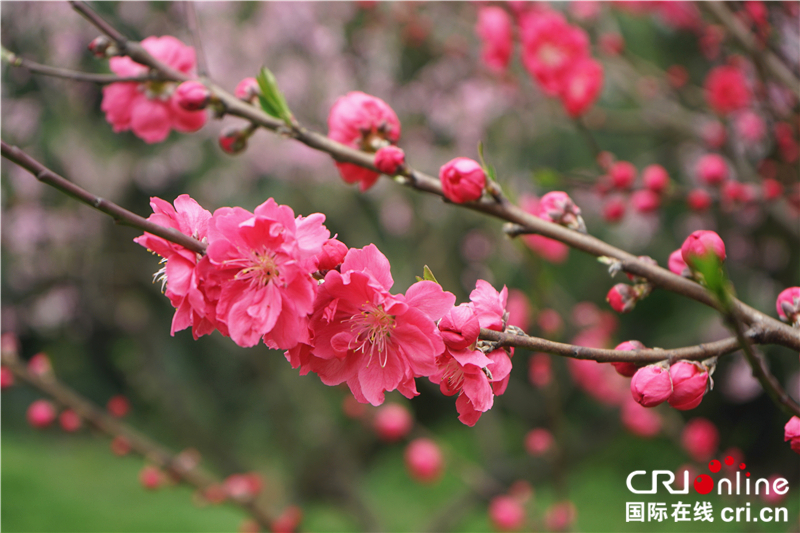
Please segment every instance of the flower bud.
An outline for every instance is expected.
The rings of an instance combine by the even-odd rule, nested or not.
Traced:
[[[629,362],[611,362],[618,374],[619,374],[625,377],[632,377],[637,372],[638,367],[635,363]],[[614,350],[625,351],[631,351],[645,349],[646,347],[641,342],[634,340],[630,340],[622,343],[616,346]]]
[[[405,437],[410,431],[413,426],[413,418],[408,409],[401,405],[396,403],[389,403],[378,408],[373,422],[373,427],[379,438],[388,443],[395,442]]]
[[[780,182],[775,179],[771,178],[767,178],[762,181],[762,194],[765,201],[771,201],[776,199],[780,197],[783,193],[783,186]]]
[[[287,507],[272,523],[272,533],[294,533],[298,528],[303,518],[303,513],[300,507],[292,505]]]
[[[800,455],[800,417],[794,416],[789,420],[785,426],[785,436],[784,440],[790,442],[791,449]]]
[[[776,301],[776,306],[779,317],[783,320],[796,325],[800,325],[800,287],[792,287],[784,290],[780,293]]]
[[[0,390],[6,389],[14,385],[15,378],[13,372],[9,368],[5,367],[0,367]]]
[[[618,189],[627,189],[632,186],[636,178],[637,172],[636,168],[632,163],[625,161],[618,161],[611,166],[609,173],[613,186]]]
[[[612,197],[607,201],[603,207],[603,218],[608,222],[617,222],[623,218],[625,214],[626,206],[624,200],[618,197]]]
[[[692,211],[702,212],[706,211],[712,204],[712,197],[705,189],[692,189],[687,195],[687,204]]]
[[[493,498],[490,502],[488,512],[493,526],[500,531],[515,531],[521,529],[525,522],[526,518],[525,510],[521,502],[516,498],[506,495],[501,495]]]
[[[156,467],[151,465],[147,465],[139,472],[139,479],[142,486],[148,490],[155,490],[160,487],[164,480],[162,472]]]
[[[98,58],[103,58],[110,57],[118,53],[116,46],[108,37],[101,35],[92,40],[88,45],[88,49]]]
[[[462,203],[476,200],[480,198],[486,183],[486,176],[479,163],[471,159],[460,157],[452,160],[440,168],[439,176],[445,197],[455,203]]]
[[[221,148],[224,152],[230,155],[238,154],[246,149],[249,136],[244,131],[234,127],[228,127],[221,132],[218,141]]]
[[[631,202],[635,211],[642,213],[649,213],[657,210],[660,206],[661,201],[658,194],[648,189],[642,189],[634,192],[631,197]]]
[[[643,367],[637,370],[631,381],[631,391],[634,399],[640,404],[645,407],[653,407],[667,400],[673,392],[672,384],[669,372],[662,366],[658,364]]]
[[[608,293],[606,299],[612,309],[619,313],[627,313],[633,310],[638,299],[638,294],[633,286],[621,283],[612,287]]]
[[[343,261],[348,249],[346,245],[340,241],[334,238],[330,238],[322,246],[322,250],[317,256],[317,269],[323,271],[336,269]]]
[[[173,96],[177,104],[183,109],[187,111],[197,111],[205,109],[209,104],[212,95],[210,90],[203,84],[197,81],[187,81],[180,84],[175,90]]]
[[[48,426],[56,419],[56,411],[54,405],[50,402],[46,400],[38,400],[31,403],[26,413],[26,417],[28,422],[32,427],[40,429]]]
[[[711,458],[711,457],[717,449],[719,442],[719,434],[715,425],[710,421],[704,418],[695,418],[688,422],[684,428],[681,437],[681,442],[684,448],[692,459],[698,462],[703,462]]]
[[[255,494],[253,490],[254,486],[247,474],[232,474],[223,481],[223,488],[229,498],[240,501],[245,501],[253,498]]]
[[[439,479],[443,471],[443,457],[439,446],[432,440],[425,438],[420,438],[411,442],[405,450],[404,457],[407,468],[412,478],[422,483],[433,483]]]
[[[533,456],[540,456],[545,454],[550,449],[553,444],[554,440],[552,433],[546,429],[542,428],[537,428],[528,432],[525,437],[525,448],[528,453]]]
[[[581,215],[581,210],[565,192],[559,191],[552,191],[544,195],[540,200],[538,210],[538,217],[551,222],[584,232],[586,231],[585,225]]]
[[[696,171],[698,179],[701,183],[711,186],[718,186],[728,179],[729,175],[727,165],[723,157],[717,154],[706,154],[699,159],[696,165]]]
[[[681,248],[682,257],[689,267],[693,267],[696,259],[708,257],[712,255],[717,257],[720,263],[724,262],[726,258],[725,244],[716,232],[704,230],[699,230],[692,233],[684,242]]]
[[[53,369],[50,360],[46,354],[41,352],[31,357],[27,364],[28,372],[38,378],[43,379],[51,378],[53,375]]]
[[[463,350],[477,342],[480,331],[480,325],[478,319],[471,306],[467,304],[463,304],[451,309],[441,320],[438,326],[442,337],[446,345],[450,348],[456,350]]]
[[[622,424],[632,433],[641,437],[648,438],[654,437],[660,432],[662,424],[661,416],[654,410],[645,408],[632,399],[625,401],[622,406],[620,414]]]
[[[375,153],[374,163],[379,172],[388,175],[395,175],[405,164],[405,155],[403,150],[398,147],[393,145],[389,145],[381,148]]]
[[[568,531],[576,520],[577,516],[577,510],[573,502],[569,501],[564,501],[555,503],[549,507],[545,513],[544,521],[546,531],[555,532]]]
[[[131,446],[129,442],[125,437],[121,436],[116,436],[112,441],[110,446],[113,453],[118,456],[124,456],[128,454],[131,450]]]
[[[552,379],[552,366],[549,354],[543,353],[537,353],[530,357],[529,362],[528,374],[529,382],[536,387],[543,387],[549,384]]]
[[[234,91],[234,95],[238,98],[245,101],[252,102],[260,92],[257,80],[251,76],[240,81],[237,85]]]
[[[700,403],[707,389],[709,378],[708,372],[698,364],[690,361],[680,361],[670,366],[669,371],[673,386],[673,390],[672,395],[668,398],[668,403],[673,407],[680,410],[688,410],[697,407]]]
[[[677,275],[684,277],[691,278],[691,270],[683,259],[682,250],[679,249],[672,252],[669,257],[668,263],[668,267],[671,272]]]
[[[661,165],[654,164],[645,168],[643,172],[643,183],[646,188],[660,195],[669,185],[670,179],[668,173]]]
[[[67,432],[74,432],[78,430],[82,425],[82,420],[80,416],[71,409],[66,409],[60,413],[59,418],[59,423],[63,430]]]
[[[116,395],[109,399],[107,403],[107,410],[113,417],[120,418],[126,416],[130,408],[129,402],[125,396],[121,395]]]

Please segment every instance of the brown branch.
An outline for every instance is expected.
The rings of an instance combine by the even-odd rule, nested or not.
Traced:
[[[4,141],[0,141],[2,156],[23,168],[32,174],[41,182],[51,186],[87,205],[110,216],[119,224],[133,227],[160,237],[200,254],[204,254],[207,245],[172,228],[165,227],[149,221],[131,212],[108,200],[98,197],[52,171],[17,147],[9,145]]]
[[[37,63],[33,61],[22,58],[4,48],[2,50],[3,60],[12,66],[26,69],[34,73],[75,81],[80,81],[104,84],[119,82],[135,82],[162,81],[166,79],[159,73],[155,72],[144,75],[136,76],[123,77],[112,74],[101,74],[89,73],[67,69],[53,67]]]
[[[60,404],[69,408],[94,427],[112,437],[121,437],[125,439],[132,450],[184,482],[198,489],[201,493],[205,493],[210,487],[222,483],[217,478],[193,465],[188,465],[164,447],[148,438],[116,418],[112,417],[73,390],[61,383],[54,376],[40,377],[29,372],[16,353],[5,351],[2,354],[2,365],[10,370],[18,378],[51,397]],[[270,530],[273,519],[254,498],[231,498],[230,501],[243,508],[263,527]]]
[[[682,360],[702,360],[732,353],[740,349],[738,340],[733,337],[718,341],[674,349],[662,349],[658,348],[627,351],[584,347],[556,342],[541,338],[498,331],[481,328],[479,338],[497,343],[497,347],[515,347],[578,359],[602,362],[622,362],[647,364],[667,360],[673,361]],[[743,334],[749,339],[757,337],[757,333],[752,330]]]
[[[698,2],[699,6],[725,26],[731,33],[744,47],[750,53],[754,60],[763,64],[766,69],[796,95],[800,99],[800,81],[794,73],[774,54],[768,50],[762,48],[756,37],[735,16],[723,2]]]
[[[207,61],[200,36],[199,22],[195,2],[189,0],[185,0],[183,4],[187,20],[187,24],[192,38],[192,43],[196,53],[197,65],[197,71],[199,76],[204,77],[208,75]]]

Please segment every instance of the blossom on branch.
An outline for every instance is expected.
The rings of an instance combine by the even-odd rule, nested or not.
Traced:
[[[183,133],[196,131],[204,125],[207,117],[205,111],[188,111],[179,105],[174,95],[177,84],[173,82],[159,81],[139,82],[119,82],[110,84],[103,88],[103,97],[101,108],[115,132],[132,130],[134,134],[148,143],[156,143],[165,140],[172,128]],[[141,41],[141,46],[156,59],[185,74],[194,75],[196,61],[194,48],[187,46],[171,35],[162,37],[149,37]],[[110,69],[116,74],[123,77],[140,76],[148,73],[148,67],[135,62],[128,57],[112,57],[109,62]]]

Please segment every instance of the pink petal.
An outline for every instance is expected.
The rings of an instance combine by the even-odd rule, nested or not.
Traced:
[[[406,302],[409,306],[417,308],[428,316],[432,321],[437,321],[452,308],[455,302],[455,295],[449,292],[444,291],[440,285],[432,281],[425,280],[413,284],[406,292]]]
[[[171,119],[169,111],[166,103],[145,98],[142,98],[135,101],[135,105],[131,108],[131,128],[136,135],[148,143],[155,143],[160,142],[166,139],[170,131]]]

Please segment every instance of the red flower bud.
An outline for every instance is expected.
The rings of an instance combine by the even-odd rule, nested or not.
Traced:
[[[800,418],[794,415],[785,426],[785,436],[784,440],[790,442],[791,448],[794,452],[800,454]]]
[[[321,271],[332,270],[341,265],[348,250],[347,246],[339,240],[332,238],[325,242],[320,253],[317,257],[317,268]]]
[[[632,163],[625,161],[618,161],[611,166],[609,173],[613,186],[618,189],[629,189],[633,184],[636,178],[637,172],[636,168]]]
[[[606,299],[612,309],[619,313],[626,313],[632,311],[638,299],[638,295],[633,286],[621,283],[612,287],[608,293]]]
[[[403,150],[396,146],[390,145],[379,149],[375,154],[374,163],[379,172],[388,175],[395,175],[405,164],[405,155]]]
[[[411,477],[422,483],[433,483],[439,479],[443,471],[443,457],[439,446],[432,440],[425,438],[420,438],[411,442],[406,449],[404,455],[405,462]]]
[[[211,100],[211,92],[206,86],[199,82],[195,81],[187,81],[180,84],[176,89],[173,96],[177,104],[183,109],[187,111],[198,111],[206,108]]]
[[[32,427],[40,429],[48,426],[56,419],[56,410],[52,403],[46,400],[37,400],[30,404],[26,414],[27,420]]]
[[[240,81],[237,85],[234,91],[234,95],[239,99],[251,102],[260,92],[257,80],[251,76]]]
[[[65,409],[59,416],[59,423],[64,431],[69,432],[74,432],[78,430],[82,425],[82,420],[80,416],[71,409]]]
[[[720,185],[728,179],[729,175],[727,164],[722,156],[715,154],[706,154],[699,159],[696,165],[696,173],[699,181],[704,184],[711,186],[716,186]]]
[[[249,136],[239,129],[235,127],[230,127],[223,130],[220,134],[218,141],[221,148],[224,152],[230,155],[234,155],[240,153],[246,149]]]
[[[643,182],[646,188],[660,195],[669,185],[670,179],[668,173],[662,166],[655,164],[645,168],[643,172]]]
[[[780,293],[776,301],[776,307],[779,317],[783,320],[795,324],[800,323],[800,287],[792,287],[784,290]]]
[[[705,211],[712,205],[712,197],[705,189],[694,189],[687,194],[687,203],[690,209],[694,211],[701,212]]]
[[[668,267],[671,272],[677,275],[684,277],[691,278],[691,270],[683,259],[681,248],[669,254]]]
[[[548,221],[563,225],[581,231],[585,231],[585,225],[581,216],[581,210],[565,192],[559,191],[552,191],[544,195],[540,200],[538,208],[538,217]]]
[[[625,377],[632,377],[637,371],[639,367],[635,363],[629,362],[611,362],[618,374],[619,374]],[[614,350],[627,351],[631,351],[644,349],[646,348],[641,342],[634,340],[624,342],[616,346]]]
[[[670,367],[669,371],[673,386],[673,392],[668,401],[671,406],[680,410],[688,410],[697,407],[700,403],[706,391],[709,378],[708,372],[698,364],[690,361],[679,361]]]
[[[109,399],[107,403],[107,409],[110,414],[115,417],[120,418],[126,416],[130,409],[130,405],[126,397],[121,395],[117,395]]]
[[[545,454],[550,449],[554,442],[553,434],[545,428],[537,428],[528,432],[525,437],[525,448],[528,454],[535,456],[540,456]]]
[[[522,504],[518,499],[508,495],[501,495],[493,498],[490,502],[488,512],[493,526],[500,531],[515,531],[521,529],[525,522],[526,518],[525,510]]]
[[[414,421],[412,416],[408,409],[401,405],[396,403],[389,403],[378,408],[373,422],[373,427],[379,438],[385,442],[395,442],[405,437],[409,433],[413,426]]]
[[[682,257],[687,264],[692,268],[695,259],[706,257],[713,255],[717,257],[720,262],[724,262],[726,258],[725,244],[716,232],[704,230],[699,230],[692,233],[684,242],[681,248]]]
[[[642,189],[634,192],[631,197],[631,202],[635,211],[642,213],[648,213],[657,210],[660,206],[660,198],[658,194],[648,189]]]
[[[672,393],[673,388],[669,372],[659,364],[644,366],[646,367],[639,368],[632,378],[631,383],[631,391],[634,399],[640,404],[645,407],[653,407],[667,400]]]
[[[101,58],[109,57],[116,54],[116,48],[108,37],[101,35],[92,40],[87,47],[96,57]]]
[[[605,204],[603,208],[603,218],[608,222],[617,222],[623,218],[625,213],[626,207],[624,200],[618,197],[611,197]]]
[[[439,174],[444,195],[450,200],[456,203],[462,203],[476,200],[480,198],[486,183],[486,176],[479,163],[471,159],[460,157],[452,160],[441,167]]]
[[[160,487],[164,480],[162,472],[156,467],[151,465],[147,465],[140,471],[139,478],[140,482],[145,489],[150,490],[155,490]]]
[[[451,309],[441,320],[438,327],[445,343],[449,348],[456,350],[463,350],[477,342],[480,331],[480,325],[478,319],[470,305],[463,304]]]
[[[45,353],[41,352],[31,357],[27,365],[28,372],[37,377],[45,379],[53,376],[53,369],[49,358]]]

